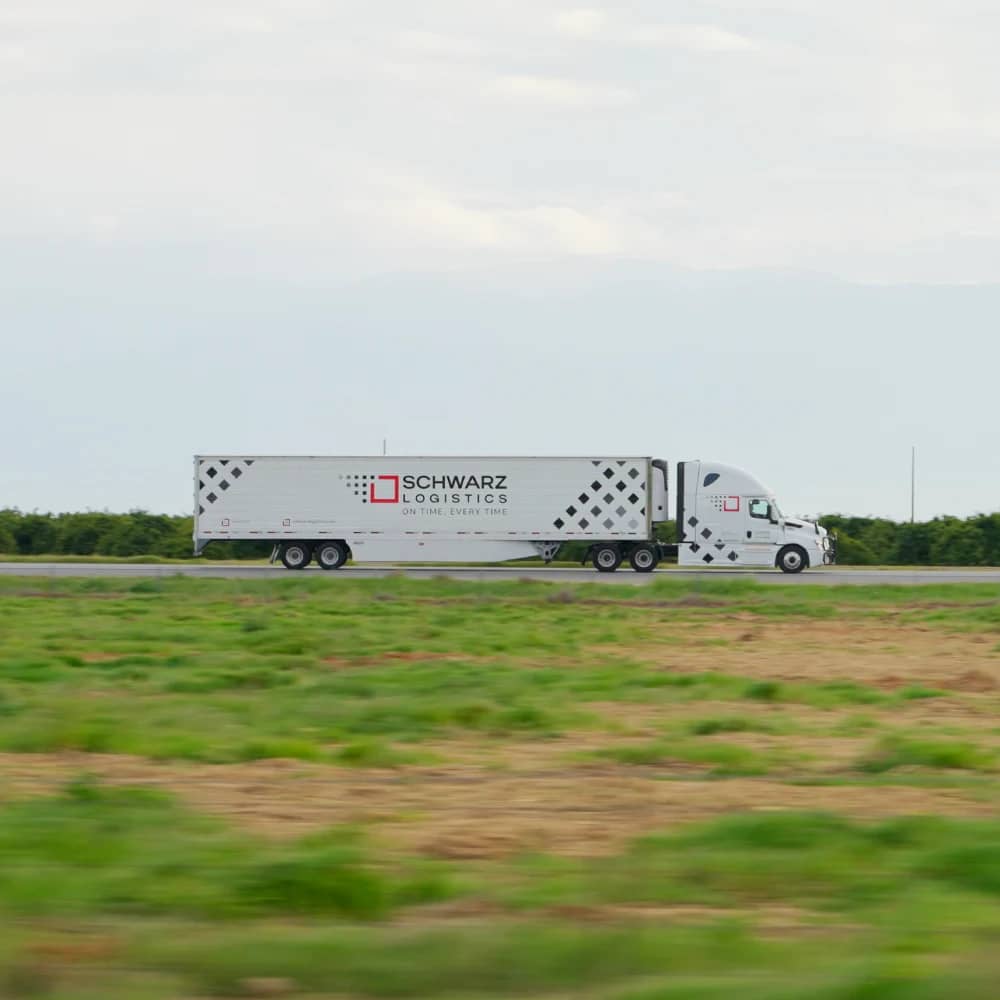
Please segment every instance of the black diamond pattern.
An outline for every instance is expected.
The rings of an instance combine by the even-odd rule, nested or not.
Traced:
[[[237,479],[244,473],[237,467],[231,471],[231,474],[234,479]]]
[[[216,494],[213,492],[208,494],[206,498],[210,503],[215,503],[218,498]]]
[[[703,557],[703,562],[710,563],[714,561],[714,557],[710,553],[706,553]]]
[[[735,562],[738,558],[736,551],[731,551],[727,557],[730,561]]]
[[[222,480],[219,484],[220,487],[223,491],[228,490],[230,484],[226,480]]]
[[[553,523],[556,528],[560,529],[564,526],[565,522],[561,518],[557,518]]]
[[[566,508],[564,515],[574,519],[580,514],[584,514],[577,523],[583,529],[597,525],[597,521],[588,520],[588,516],[594,519],[603,518],[600,525],[610,531],[616,526],[615,514],[618,518],[625,518],[631,512],[646,518],[646,507],[636,508],[644,499],[642,494],[646,489],[645,483],[641,481],[642,471],[625,460],[591,460],[593,465],[600,468],[599,478],[592,481],[587,490],[578,495],[576,503]],[[627,523],[629,528],[634,529],[641,523],[634,518]],[[560,529],[567,524],[561,515],[555,526]],[[621,479],[616,479],[615,466],[621,467]],[[626,498],[625,494],[629,489],[628,481],[633,483],[632,490]],[[601,488],[606,490],[602,497],[598,494]],[[616,498],[615,489],[621,496]],[[611,505],[618,503],[612,511]],[[602,486],[602,479],[608,482]]]
[[[707,539],[712,536],[712,532],[709,528],[705,528],[700,533],[703,538]]]
[[[696,517],[693,516],[689,518],[687,523],[692,527],[696,527],[699,522]]]
[[[217,474],[217,470],[213,467],[210,467],[206,473],[210,478],[214,478]]]

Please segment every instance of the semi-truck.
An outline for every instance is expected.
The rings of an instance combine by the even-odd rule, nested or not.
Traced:
[[[772,492],[752,475],[730,465],[697,460],[677,462],[674,507],[668,507],[668,463],[651,457],[443,457],[200,455],[194,457],[194,552],[199,556],[212,541],[251,540],[272,542],[272,560],[298,571],[312,563],[325,570],[339,569],[349,562],[493,562],[535,557],[549,563],[567,543],[574,542],[598,572],[614,572],[626,561],[635,572],[651,573],[665,557],[675,556],[682,567],[775,567],[789,574],[835,562],[834,538],[815,521],[784,517]],[[658,538],[656,530],[673,512],[677,536],[668,542]]]

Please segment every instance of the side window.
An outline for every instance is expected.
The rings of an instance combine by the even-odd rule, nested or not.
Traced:
[[[770,520],[771,516],[771,507],[769,501],[762,499],[754,499],[749,501],[748,509],[751,517]]]

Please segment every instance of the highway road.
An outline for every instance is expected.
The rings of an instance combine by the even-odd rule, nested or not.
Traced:
[[[979,583],[1000,584],[1000,568],[978,569],[873,569],[831,568],[806,571],[798,575],[788,575],[777,571],[707,570],[664,568],[650,574],[639,574],[627,569],[611,574],[599,574],[590,567],[423,567],[381,565],[377,566],[351,566],[325,575],[333,585],[340,579],[377,578],[398,574],[413,578],[430,578],[443,575],[457,579],[475,581],[499,581],[522,578],[563,583],[594,583],[644,586],[658,579],[751,579],[770,584],[787,585],[909,585],[952,583]],[[282,567],[257,564],[207,563],[173,564],[0,562],[0,575],[42,577],[159,577],[175,575],[212,578],[257,579],[290,578],[293,574]],[[303,572],[311,576],[324,572],[311,566]]]

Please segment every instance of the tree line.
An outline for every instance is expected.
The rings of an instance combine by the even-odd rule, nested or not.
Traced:
[[[23,512],[11,508],[0,510],[0,555],[59,555],[78,556],[192,558],[192,517],[156,514],[138,510],[123,514],[100,512],[54,513]],[[1000,565],[1000,512],[961,518],[945,516],[915,523],[842,515],[824,515],[820,522],[838,536],[838,563],[860,565]],[[213,542],[206,554],[213,558],[264,558],[271,552],[269,542]],[[569,543],[559,557],[572,560],[583,555],[584,543]],[[674,538],[672,521],[659,526],[658,535],[669,542]]]
[[[860,565],[939,565],[1000,566],[1000,512],[989,514],[978,514],[965,518],[943,516],[920,522],[898,522],[881,518],[854,517],[845,515],[826,515],[821,518],[822,525],[837,535],[837,563]]]
[[[156,514],[136,510],[123,514],[102,512],[62,513],[28,513],[11,508],[0,510],[0,553],[18,555],[55,555],[125,557],[152,556],[167,558],[192,558],[193,520],[191,516]],[[270,553],[269,542],[214,542],[207,553],[213,558],[259,558]]]

